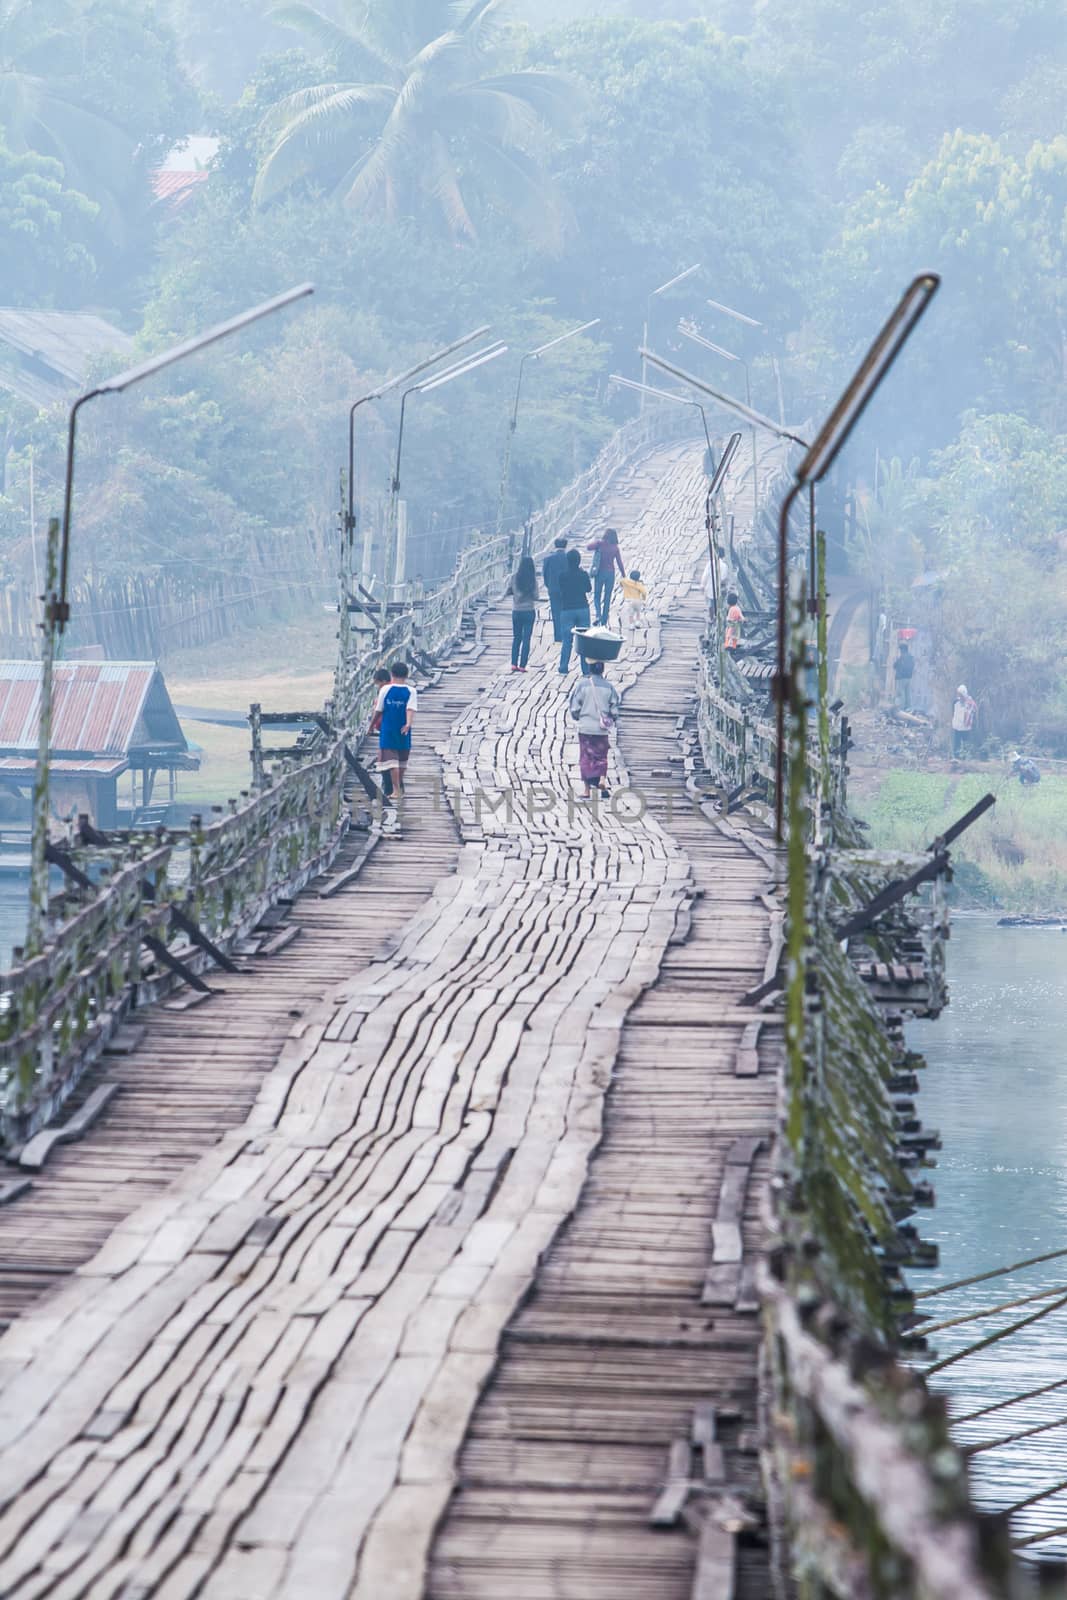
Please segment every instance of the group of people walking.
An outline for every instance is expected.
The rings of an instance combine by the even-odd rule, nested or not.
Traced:
[[[589,629],[592,617],[602,627],[607,625],[617,575],[622,587],[624,616],[633,624],[642,613],[648,593],[638,570],[625,573],[617,530],[609,528],[585,547],[592,556],[588,568],[583,568],[580,551],[560,536],[542,562],[542,578],[551,613],[554,640],[560,645],[559,674],[566,675],[570,669],[575,629]],[[606,679],[603,661],[590,660],[578,650],[581,678],[569,697],[569,713],[577,725],[584,801],[595,793],[606,794],[610,738],[622,706],[618,690]],[[408,665],[400,660],[374,674],[378,690],[370,728],[379,741],[378,770],[389,817],[403,793],[418,695],[408,681]],[[529,555],[520,557],[509,587],[512,609],[511,672],[526,673],[541,595],[535,563]]]
[[[554,640],[561,645],[558,672],[565,675],[570,670],[574,629],[589,627],[593,621],[600,626],[607,626],[617,573],[620,581],[626,621],[635,622],[643,609],[648,592],[637,569],[626,574],[616,529],[609,528],[585,547],[592,554],[588,569],[582,567],[580,551],[576,548],[568,549],[566,537],[557,538],[552,549],[542,560],[542,576],[551,612]],[[579,654],[581,672],[587,676],[589,669],[584,657]]]

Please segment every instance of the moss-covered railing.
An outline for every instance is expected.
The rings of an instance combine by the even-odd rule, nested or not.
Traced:
[[[945,1002],[944,941],[949,931],[944,891],[951,867],[943,840],[913,857],[891,856],[865,848],[861,826],[847,811],[848,722],[827,708],[825,588],[820,576],[818,615],[809,607],[803,577],[794,569],[789,602],[790,669],[783,776],[787,839],[775,852],[777,892],[784,901],[784,946],[777,982],[785,1039],[776,1158],[766,1218],[767,1248],[758,1271],[765,1325],[762,1454],[780,1597],[795,1593],[803,1600],[992,1600],[1027,1592],[1011,1558],[1006,1521],[978,1514],[970,1501],[965,1463],[950,1438],[944,1405],[907,1366],[907,1355],[923,1347],[903,1270],[936,1264],[936,1249],[922,1240],[913,1219],[934,1197],[925,1173],[939,1138],[922,1127],[914,1101],[922,1059],[906,1048],[904,1014],[936,1015]],[[704,767],[724,813],[747,806],[768,820],[774,815],[777,762],[769,679],[727,657],[713,617],[702,654],[697,716]],[[922,883],[924,899],[905,898],[902,889]]]
[[[278,901],[290,898],[333,862],[350,822],[344,784],[374,705],[374,669],[405,654],[428,666],[464,633],[475,607],[501,594],[519,548],[515,534],[475,543],[462,554],[451,577],[429,597],[413,591],[405,607],[369,636],[353,631],[354,585],[342,545],[338,645],[333,693],[322,709],[294,714],[306,727],[298,743],[268,762],[257,707],[252,713],[253,755],[250,789],[186,830],[102,835],[84,824],[50,845],[50,861],[64,872],[65,891],[49,899],[46,881],[37,886],[38,949],[0,974],[0,1149],[19,1145],[51,1120],[132,1007],[157,998],[179,976],[194,978],[226,954]],[[588,470],[530,521],[523,535],[525,547],[537,553],[591,509],[621,467],[648,447],[676,434],[674,414],[641,417],[614,436]]]

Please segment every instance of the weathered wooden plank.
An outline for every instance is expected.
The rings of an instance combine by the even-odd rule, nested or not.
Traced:
[[[45,1165],[55,1147],[81,1138],[110,1104],[119,1091],[119,1086],[116,1082],[98,1086],[92,1091],[81,1108],[60,1127],[47,1129],[36,1135],[23,1147],[19,1155],[19,1166],[38,1171]]]
[[[736,1544],[734,1535],[721,1526],[713,1513],[706,1513],[700,1527],[697,1563],[692,1592],[692,1600],[735,1600]]]
[[[666,1529],[674,1527],[678,1522],[690,1492],[692,1476],[691,1446],[688,1439],[677,1439],[671,1442],[666,1481],[649,1514],[649,1523],[653,1528]]]

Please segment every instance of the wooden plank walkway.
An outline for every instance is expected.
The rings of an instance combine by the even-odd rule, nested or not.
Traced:
[[[245,1120],[111,1231],[101,1250],[22,1316],[0,1343],[0,1593],[13,1597],[375,1597],[422,1597],[433,1535],[450,1501],[458,1452],[509,1327],[498,1383],[506,1377],[522,1318],[559,1315],[572,1344],[576,1294],[602,1312],[620,1291],[638,1340],[644,1336],[628,1285],[643,1281],[647,1389],[635,1396],[627,1348],[606,1414],[629,1400],[649,1420],[657,1463],[637,1461],[654,1495],[668,1474],[663,1441],[699,1402],[730,1393],[742,1427],[752,1413],[752,1322],[747,1313],[714,1312],[715,1328],[675,1328],[690,1366],[665,1383],[655,1380],[657,1347],[703,1280],[712,1241],[730,1250],[728,1134],[762,1125],[760,1077],[736,1104],[725,1061],[745,1021],[735,1002],[761,971],[767,926],[753,908],[754,862],[701,820],[688,842],[681,821],[591,815],[569,798],[576,748],[544,629],[535,658],[546,670],[519,677],[502,670],[505,614],[487,619],[493,674],[454,716],[439,753],[461,817],[457,868],[405,922],[393,948],[361,967],[354,947],[345,979],[291,1029]],[[616,482],[605,509],[665,614],[685,602],[703,539],[700,455],[668,450]],[[660,654],[655,616],[634,638],[615,679],[631,687]],[[692,905],[689,842],[714,893],[697,902],[690,944],[671,947]],[[657,1534],[663,1567],[683,1573],[695,1570],[692,1540]],[[618,1112],[586,1185],[616,1058]],[[438,1586],[466,1485],[444,1527],[430,1583]],[[555,1365],[565,1387],[589,1381],[589,1355]],[[748,1475],[740,1436],[722,1433],[732,1478]],[[411,837],[400,842],[410,877],[434,877]],[[660,1127],[666,1133],[658,1175],[637,1164]],[[582,1215],[551,1249],[583,1192],[606,1210]],[[360,924],[360,885],[335,905]],[[386,872],[375,912],[390,910],[393,881]],[[558,1586],[548,1557],[545,1595],[587,1592]],[[564,1516],[546,1529],[564,1555]],[[680,617],[680,651],[691,650],[691,630]],[[589,1450],[600,1448],[589,1401]],[[478,1447],[480,1411],[466,1452]],[[345,915],[330,936],[343,945]]]
[[[719,832],[688,802],[675,723],[694,687],[693,650],[703,619],[702,597],[695,589],[674,611],[664,627],[664,654],[628,692],[619,742],[632,786],[649,797],[651,813],[687,853],[697,890],[688,936],[665,952],[658,980],[638,1001],[625,1022],[598,1147],[577,1209],[541,1265],[533,1294],[509,1323],[490,1385],[478,1406],[459,1461],[459,1484],[434,1546],[426,1600],[624,1600],[691,1600],[699,1540],[680,1517],[668,1527],[653,1528],[649,1517],[667,1478],[672,1443],[689,1439],[699,1409],[713,1403],[723,1468],[704,1493],[685,1497],[694,1512],[729,1487],[758,1493],[756,1374],[759,1326],[754,1310],[702,1303],[728,1155],[744,1136],[767,1137],[737,1213],[750,1260],[759,1246],[758,1200],[767,1169],[776,1095],[774,1048],[756,1079],[734,1073],[750,1011],[738,1011],[737,999],[761,980],[768,946],[767,869],[743,845]],[[765,1547],[754,1539],[740,1544],[735,1577],[738,1600],[765,1600],[771,1589]]]
[[[242,1125],[289,1035],[339,984],[365,968],[419,911],[438,881],[454,872],[461,842],[454,817],[435,797],[441,769],[436,747],[486,679],[482,662],[461,655],[420,701],[419,735],[412,760],[412,791],[403,837],[380,837],[355,881],[327,900],[318,897],[315,884],[293,904],[284,924],[299,935],[275,955],[248,958],[240,975],[211,971],[204,976],[216,992],[208,1002],[189,1008],[190,990],[133,1017],[124,1036],[143,1037],[139,1046],[110,1053],[86,1077],[70,1104],[70,1115],[103,1083],[120,1087],[106,1113],[78,1143],[57,1148],[16,1204],[0,1206],[0,1320],[7,1322],[27,1309],[40,1294],[64,1281],[95,1254],[113,1229],[140,1206],[158,1197],[228,1129]],[[340,873],[367,849],[367,834],[351,833],[332,871]]]

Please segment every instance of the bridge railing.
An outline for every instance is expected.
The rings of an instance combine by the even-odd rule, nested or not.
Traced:
[[[215,819],[171,832],[69,838],[51,853],[66,875],[67,887],[47,908],[43,951],[0,973],[0,1146],[18,1146],[51,1120],[132,1007],[159,996],[177,973],[195,978],[220,953],[224,954],[281,899],[289,898],[333,861],[350,823],[344,795],[349,758],[368,725],[375,694],[374,669],[413,650],[436,657],[460,636],[473,606],[501,594],[515,557],[518,540],[506,534],[478,542],[463,552],[451,577],[429,596],[416,598],[369,637],[352,635],[348,576],[341,576],[339,644],[333,695],[312,718],[316,731],[269,766],[263,758],[258,715],[250,718],[255,732],[251,789]],[[531,520],[528,540],[535,553],[591,509],[619,470],[640,451],[677,433],[673,410],[638,419],[620,430],[583,474]]]
[[[765,1226],[770,1245],[759,1271],[764,1324],[763,1469],[779,1563],[814,1598],[907,1595],[922,1600],[998,1600],[1019,1593],[1005,1524],[974,1512],[963,1458],[951,1440],[944,1404],[906,1364],[924,1345],[903,1269],[936,1265],[937,1249],[922,1240],[910,1218],[933,1197],[924,1175],[938,1136],[922,1127],[912,1101],[921,1059],[907,1048],[901,1018],[907,1012],[936,1015],[943,1003],[949,860],[944,841],[907,858],[869,849],[847,803],[849,724],[827,708],[825,612],[813,623],[801,574],[793,572],[788,603],[788,684],[781,761],[768,677],[743,680],[715,635],[703,653],[697,720],[704,765],[720,792],[723,813],[749,805],[767,821],[773,816],[780,773],[787,840],[775,852],[785,926],[776,969],[755,994],[769,1021],[778,1012],[784,1039],[778,1134]],[[920,908],[906,898],[922,884],[929,898]]]
[[[125,859],[102,877],[95,895],[52,929],[44,951],[0,975],[0,1127],[6,1143],[18,1142],[44,1123],[69,1092],[69,1066],[72,1059],[88,1062],[111,1034],[121,1017],[125,997],[141,980],[146,939],[166,937],[169,920],[166,889],[172,846],[144,837],[125,853]]]

